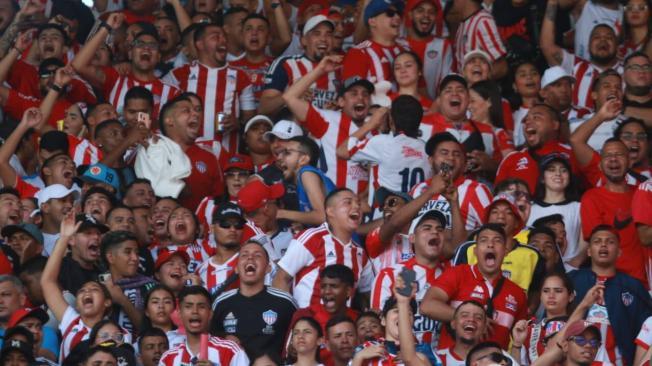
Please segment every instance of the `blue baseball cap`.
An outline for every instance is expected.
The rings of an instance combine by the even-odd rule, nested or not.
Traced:
[[[109,185],[114,188],[116,194],[120,192],[120,181],[119,176],[115,170],[101,163],[97,163],[88,166],[86,170],[80,178],[82,181],[90,183],[103,183]]]
[[[364,20],[366,24],[369,19],[381,14],[391,7],[393,6],[398,12],[402,14],[404,7],[404,2],[401,0],[371,0],[365,9],[364,14]]]

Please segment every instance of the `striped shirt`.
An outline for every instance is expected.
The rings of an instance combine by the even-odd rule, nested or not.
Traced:
[[[214,255],[215,249],[207,240],[198,239],[196,241],[186,245],[170,245],[163,247],[155,247],[150,250],[154,261],[155,261],[160,254],[165,251],[175,251],[180,250],[186,252],[190,258],[190,261],[187,269],[189,273],[194,273],[199,266]]]
[[[447,75],[454,71],[455,66],[453,45],[451,41],[444,38],[433,37],[427,41],[406,38],[409,46],[421,59],[423,66],[422,72],[426,83],[429,98],[435,99],[437,95],[437,90],[442,79]]]
[[[594,106],[594,102],[591,96],[591,88],[593,83],[600,73],[606,70],[606,68],[601,68],[594,64],[562,49],[563,55],[561,66],[576,79],[573,85],[573,96],[572,103],[576,106],[592,109]],[[623,75],[624,69],[622,62],[619,61],[611,68],[617,71],[620,75]]]
[[[490,12],[483,9],[482,8],[459,24],[455,37],[455,58],[457,65],[457,70],[462,70],[464,57],[468,53],[474,50],[479,49],[485,52],[491,57],[492,61],[496,61],[506,55],[507,51],[500,36],[494,19]]]
[[[370,261],[366,255],[363,248],[352,242],[342,243],[335,238],[328,229],[329,224],[325,223],[317,227],[306,230],[291,242],[285,256],[278,262],[279,266],[293,278],[293,295],[299,307],[303,308],[320,303],[320,285],[319,275],[322,269],[331,264],[342,264],[352,269],[355,278],[356,286],[361,292],[368,292],[371,288],[372,274]]]
[[[344,58],[343,63],[342,80],[346,80],[352,77],[357,76],[368,80],[375,84],[381,81],[386,80],[393,81],[393,75],[392,65],[396,56],[407,48],[398,44],[389,47],[383,46],[371,40],[366,40],[349,49]]]
[[[250,362],[245,352],[234,342],[210,335],[208,343],[208,359],[215,364],[223,366],[249,366]],[[162,356],[159,362],[159,366],[171,366],[190,365],[197,361],[199,355],[192,354],[186,340],[185,342],[165,352]]]
[[[235,271],[238,261],[239,253],[237,253],[223,263],[219,264],[215,263],[212,257],[205,261],[197,268],[195,273],[200,277],[203,286],[212,294],[218,289],[220,285],[224,283]],[[229,289],[237,288],[238,284],[237,281],[232,283]]]

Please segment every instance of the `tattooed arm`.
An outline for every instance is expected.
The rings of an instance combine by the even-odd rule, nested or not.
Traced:
[[[549,0],[545,11],[540,38],[540,47],[548,64],[551,66],[560,65],[563,59],[563,50],[555,44],[555,22],[558,6],[558,0]]]

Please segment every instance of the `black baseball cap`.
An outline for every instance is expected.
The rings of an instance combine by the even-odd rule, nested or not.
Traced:
[[[373,94],[375,89],[373,84],[369,80],[362,78],[358,76],[352,76],[344,81],[340,89],[340,96],[344,95],[345,93],[353,87],[358,85],[362,86],[367,89],[370,94]]]
[[[85,214],[77,214],[75,217],[75,222],[78,223],[82,222],[77,232],[80,232],[90,228],[97,228],[102,234],[107,232],[110,230],[107,226],[100,223],[93,217],[89,215]]]
[[[244,216],[243,211],[241,207],[231,202],[226,202],[221,204],[215,209],[212,222],[214,223],[225,220],[231,218],[235,218],[241,221],[241,222],[245,222],[246,220]]]
[[[442,93],[441,92],[447,85],[448,84],[452,82],[458,82],[462,84],[465,88],[468,88],[468,84],[466,80],[462,75],[455,73],[451,73],[444,77],[440,83],[438,90],[438,93]]]

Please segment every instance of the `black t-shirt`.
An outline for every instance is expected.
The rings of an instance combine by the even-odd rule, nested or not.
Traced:
[[[72,259],[71,255],[69,254],[63,258],[60,273],[58,279],[59,283],[63,290],[68,291],[74,295],[76,294],[83,284],[89,281],[97,281],[100,270],[96,267],[90,270],[82,268],[79,263]]]
[[[211,333],[218,336],[233,335],[237,336],[248,354],[268,350],[280,354],[284,344],[284,340],[293,315],[296,309],[296,305],[290,294],[266,286],[263,291],[251,297],[242,296],[238,289],[228,291],[217,298],[213,305],[214,313],[211,326]]]
[[[151,252],[148,248],[144,247],[139,247],[139,253],[138,251],[139,260],[138,273],[139,273],[145,276],[152,277],[154,276],[154,261]]]

